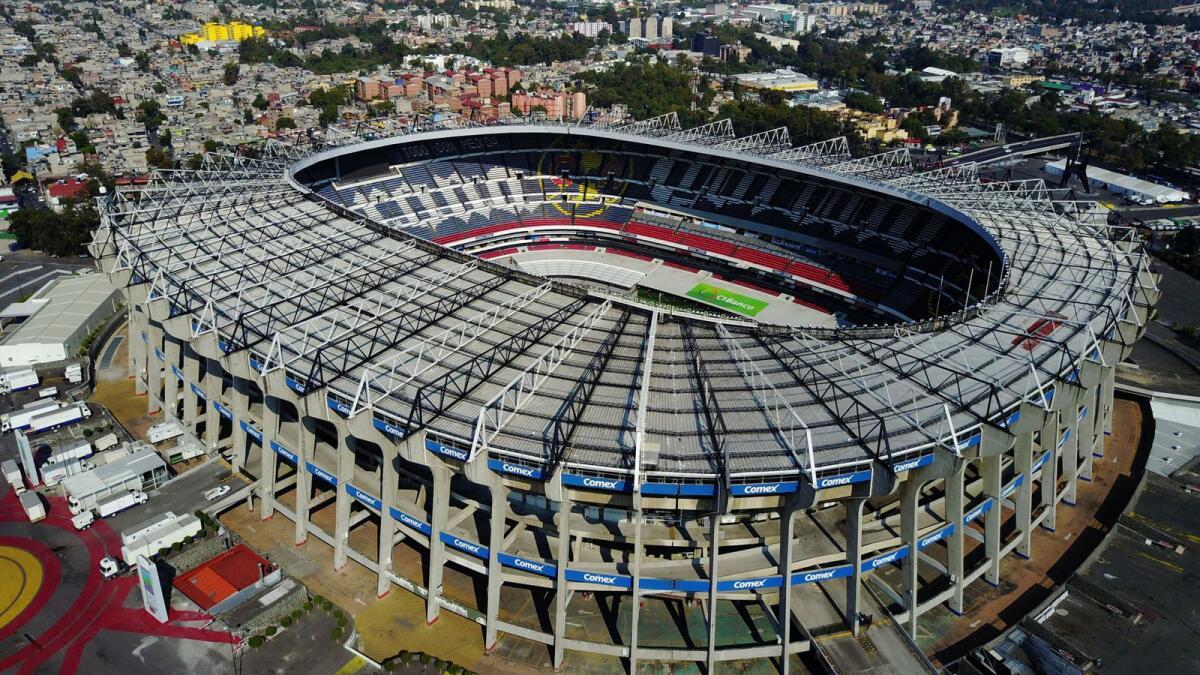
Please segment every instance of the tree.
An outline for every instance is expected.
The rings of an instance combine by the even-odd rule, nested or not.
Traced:
[[[253,107],[262,110],[267,110],[268,104],[265,98],[260,91],[256,96],[252,103]]]
[[[152,147],[147,149],[146,154],[147,163],[154,168],[170,169],[174,167],[174,163],[169,152],[165,149],[160,147]]]
[[[143,51],[144,52],[138,52],[135,56],[135,62],[138,69],[143,72],[150,72],[150,57],[148,53]]]
[[[224,68],[223,83],[228,86],[232,86],[237,83],[239,74],[239,64],[235,62],[231,63],[227,63]]]
[[[862,92],[856,91],[852,91],[843,98],[843,101],[847,107],[857,110],[865,112],[878,114],[884,112],[884,108],[878,99]]]
[[[165,121],[165,117],[161,111],[161,106],[156,100],[147,100],[139,104],[138,108],[137,119],[142,123],[148,131],[155,130]]]
[[[296,129],[296,122],[291,117],[280,117],[276,122],[276,131],[280,131],[288,129]]]

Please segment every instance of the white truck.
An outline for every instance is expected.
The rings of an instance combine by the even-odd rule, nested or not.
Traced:
[[[52,452],[47,461],[50,464],[55,464],[84,459],[92,455],[93,451],[91,444],[87,440],[81,439],[77,439],[68,442],[67,444]]]
[[[87,510],[73,516],[71,520],[72,524],[75,529],[80,531],[88,529],[95,521],[95,515],[91,510]]]
[[[19,500],[28,517],[31,522],[38,522],[46,517],[45,507],[38,493],[31,491],[27,491],[19,494]]]
[[[58,389],[55,387],[46,387],[48,388],[39,389],[38,394],[39,399],[54,398],[58,396]]]
[[[64,373],[65,378],[69,383],[76,384],[81,383],[83,380],[81,364],[73,364],[66,367]]]
[[[129,490],[129,491],[109,497],[98,502],[96,508],[97,515],[103,518],[107,518],[129,508],[137,505],[146,503],[148,499],[147,495],[143,492],[139,490]]]
[[[96,466],[86,459],[75,459],[73,460],[44,465],[40,470],[43,483],[48,487],[52,487],[57,485],[62,482],[63,478],[94,469]]]
[[[185,540],[201,531],[201,523],[195,515],[189,514],[178,516],[171,512],[167,512],[130,532],[122,532],[122,558],[127,565],[134,566],[139,555],[149,559],[163,549]]]
[[[5,432],[26,428],[30,426],[30,420],[35,416],[58,410],[63,404],[57,401],[44,399],[29,404],[18,410],[0,416],[0,431]]]
[[[5,482],[12,487],[17,494],[22,494],[25,490],[25,486],[20,468],[15,460],[8,459],[0,463],[0,472],[2,472]]]
[[[55,429],[64,425],[74,423],[90,417],[92,413],[86,403],[81,402],[34,416],[29,420],[29,426],[32,433],[40,432]]]
[[[120,443],[118,436],[114,433],[111,432],[96,439],[93,444],[96,452],[99,452],[107,450],[116,446]]]
[[[40,382],[35,370],[28,368],[10,370],[0,373],[0,393],[9,393],[26,389],[37,386]]]
[[[148,439],[150,443],[155,444],[183,435],[183,430],[182,425],[177,422],[171,421],[163,421],[148,428]]]

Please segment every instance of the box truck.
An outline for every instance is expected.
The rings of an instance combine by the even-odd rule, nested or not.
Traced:
[[[29,427],[30,421],[34,416],[57,410],[64,405],[57,401],[44,399],[29,404],[18,410],[0,416],[0,431],[6,432]]]
[[[46,388],[39,389],[38,394],[39,399],[50,398],[54,398],[58,396],[58,389],[55,387],[48,387]]]
[[[148,499],[147,495],[143,492],[139,490],[129,490],[129,491],[101,500],[97,503],[96,510],[97,514],[102,518],[107,518],[129,508],[137,505],[146,503]]]
[[[96,439],[93,445],[96,452],[104,451],[114,447],[120,443],[118,436],[114,433],[111,432]]]
[[[87,441],[83,439],[77,439],[68,442],[63,446],[58,449],[53,451],[47,461],[50,464],[55,464],[87,458],[93,454],[93,450],[91,444]]]
[[[122,558],[127,565],[135,565],[138,556],[150,558],[163,549],[184,541],[200,532],[202,528],[199,520],[195,515],[187,514],[180,517],[168,511],[160,517],[129,533],[122,533]]]
[[[148,430],[148,439],[150,443],[155,444],[183,435],[183,430],[182,425],[177,422],[171,421],[165,421],[151,426]]]
[[[15,460],[10,459],[0,462],[0,472],[2,472],[5,482],[9,485],[19,494],[25,490],[25,487],[21,471]]]
[[[0,374],[0,393],[9,393],[26,389],[38,386],[40,381],[36,373],[33,369],[26,368],[6,371]]]
[[[91,412],[87,404],[82,402],[33,416],[29,422],[29,427],[32,433],[40,432],[55,429],[67,424],[77,422],[90,417]]]
[[[81,364],[73,364],[68,366],[67,366],[64,372],[65,379],[70,383],[75,384],[81,383],[83,380]]]
[[[68,461],[44,465],[40,470],[43,483],[48,487],[52,487],[61,483],[64,478],[94,469],[96,466],[86,459],[75,459]]]
[[[38,522],[46,517],[45,507],[38,493],[30,490],[19,495],[20,502],[28,517],[31,522]]]

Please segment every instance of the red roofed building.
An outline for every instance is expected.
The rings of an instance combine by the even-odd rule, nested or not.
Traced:
[[[45,187],[46,201],[52,210],[61,211],[66,200],[87,198],[87,180],[82,180],[78,178],[68,178],[48,183]]]
[[[272,571],[273,567],[271,563],[254,552],[243,544],[239,544],[197,567],[176,577],[173,582],[174,587],[203,609],[207,610],[222,602],[241,590],[251,587]]]

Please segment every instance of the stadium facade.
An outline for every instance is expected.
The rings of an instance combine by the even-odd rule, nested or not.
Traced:
[[[1114,370],[1143,332],[1158,296],[1157,279],[1134,233],[1113,227],[1091,205],[1059,201],[1038,181],[981,183],[973,166],[919,171],[902,151],[853,160],[843,139],[792,148],[784,129],[736,139],[727,121],[685,131],[671,116],[636,123],[433,128],[252,159],[215,156],[198,172],[161,172],[153,185],[107,197],[92,252],[128,299],[131,369],[152,407],[182,420],[254,480],[264,519],[278,513],[295,522],[296,543],[315,537],[333,547],[335,568],[354,560],[377,573],[380,596],[397,584],[425,598],[430,623],[445,609],[480,622],[490,649],[502,632],[546,644],[557,667],[570,649],[629,659],[716,661],[791,656],[814,647],[803,617],[812,590],[821,587],[848,628],[858,631],[864,578],[887,566],[903,571],[894,609],[912,633],[920,614],[939,604],[961,613],[965,588],[979,580],[998,585],[1004,555],[1032,556],[1032,528],[1054,528],[1057,506],[1074,501],[1078,480],[1089,480],[1111,426]],[[636,292],[631,276],[666,267],[708,289],[690,302],[664,302]],[[670,602],[702,607],[703,621],[686,640],[638,639]],[[799,307],[823,318],[810,327],[770,325],[751,316],[760,303]],[[474,600],[452,597],[442,583],[449,569],[475,580]],[[399,546],[419,553],[423,578],[404,577],[392,565]],[[598,608],[610,626],[603,640],[573,627]],[[334,510],[332,532],[313,523],[317,509]],[[531,601],[543,610],[523,621],[511,609]],[[558,280],[528,273],[530,268],[560,270]],[[366,547],[357,531],[378,532]]]

